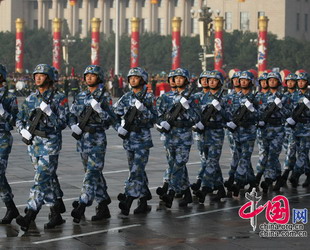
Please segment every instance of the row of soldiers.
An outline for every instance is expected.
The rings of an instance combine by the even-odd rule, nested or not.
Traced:
[[[309,186],[309,141],[310,103],[307,91],[308,81],[308,73],[301,73],[292,77],[294,83],[292,89],[299,88],[292,94],[282,94],[279,90],[281,83],[281,76],[276,71],[260,76],[261,92],[255,94],[251,91],[254,81],[253,75],[247,71],[236,73],[232,79],[235,90],[227,95],[222,91],[223,77],[219,71],[205,71],[200,76],[199,81],[203,88],[202,92],[193,94],[195,90],[190,84],[190,75],[187,69],[179,68],[170,72],[168,80],[172,90],[155,101],[154,96],[147,92],[146,84],[148,80],[148,73],[140,67],[130,69],[127,78],[133,90],[123,95],[111,108],[109,94],[99,86],[103,79],[103,72],[98,65],[88,65],[84,72],[84,79],[88,89],[78,94],[69,110],[67,97],[53,88],[54,83],[57,79],[57,72],[50,65],[40,64],[34,69],[33,76],[37,91],[27,97],[18,111],[16,98],[12,93],[8,93],[3,86],[6,79],[6,69],[1,64],[1,98],[0,102],[1,132],[1,196],[7,207],[7,213],[0,223],[9,224],[15,217],[22,230],[27,231],[31,222],[35,219],[43,204],[49,205],[51,212],[45,228],[52,228],[64,222],[61,215],[66,209],[62,199],[63,195],[57,176],[58,158],[62,143],[61,131],[69,126],[72,131],[72,135],[77,141],[77,150],[80,154],[85,174],[79,199],[73,203],[72,217],[77,224],[84,215],[86,207],[90,207],[95,199],[98,204],[93,221],[110,217],[109,205],[111,200],[107,192],[107,185],[102,173],[107,143],[105,132],[111,125],[123,140],[123,145],[127,154],[129,169],[129,176],[125,183],[125,192],[118,195],[119,207],[123,215],[128,215],[134,200],[139,199],[134,214],[147,213],[151,209],[147,202],[152,198],[145,169],[149,157],[150,149],[153,145],[150,130],[155,125],[161,134],[167,154],[168,167],[165,172],[163,186],[155,190],[167,207],[171,207],[174,199],[177,195],[182,198],[179,202],[180,208],[192,202],[191,188],[202,204],[207,194],[212,193],[212,199],[217,201],[226,196],[225,186],[231,195],[238,196],[240,189],[249,184],[249,189],[257,188],[263,175],[265,179],[260,185],[265,194],[275,181],[274,189],[278,189],[285,184],[289,171],[293,171],[289,181],[297,188],[299,176],[304,173],[308,176],[303,186]],[[20,215],[13,201],[13,194],[5,176],[5,171],[12,144],[11,133],[16,120],[17,130],[28,147],[28,152],[35,171],[34,185],[31,189],[24,216]],[[193,142],[193,131],[199,136],[198,144],[201,160],[201,167],[195,184],[190,184],[186,165]],[[233,156],[228,180],[224,182],[219,162],[226,130],[229,137]],[[250,161],[256,138],[258,141],[260,157],[256,177]],[[285,171],[282,175],[279,155],[286,137],[287,158]],[[293,147],[298,156],[293,160]]]

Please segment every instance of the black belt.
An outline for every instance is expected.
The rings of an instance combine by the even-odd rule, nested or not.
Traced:
[[[282,124],[281,118],[269,118],[265,121],[268,123],[275,126],[281,126]]]
[[[212,129],[219,129],[223,128],[223,124],[222,126],[221,122],[218,122],[212,121],[210,122],[206,122],[205,127]]]
[[[192,122],[188,121],[174,121],[171,125],[172,127],[181,128],[187,127],[188,128],[192,127],[194,124]]]
[[[254,126],[256,124],[254,123],[249,121],[246,121],[242,122],[238,125],[241,127],[247,128],[251,126]]]
[[[88,132],[92,134],[96,132],[102,132],[106,130],[102,127],[87,126],[85,126],[83,130],[86,132]]]

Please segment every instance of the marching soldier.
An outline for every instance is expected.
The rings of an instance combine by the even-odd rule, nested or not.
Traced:
[[[223,75],[219,72],[214,70],[209,73],[208,78],[208,83],[210,91],[202,96],[200,100],[201,116],[201,121],[196,124],[197,132],[201,134],[201,142],[202,157],[201,157],[203,169],[201,174],[202,188],[201,190],[196,191],[196,195],[199,199],[199,203],[204,203],[206,195],[213,192],[213,190],[218,190],[216,196],[211,198],[214,201],[218,201],[226,196],[225,187],[224,189],[222,173],[219,162],[222,150],[224,139],[224,128],[226,117],[224,108],[222,108],[223,104],[223,90],[221,90],[224,80]]]
[[[31,221],[33,221],[44,203],[50,206],[51,214],[49,222],[45,226],[46,229],[53,228],[64,223],[60,213],[64,212],[64,208],[60,204],[55,203],[57,197],[54,191],[53,182],[55,172],[54,171],[57,167],[59,154],[62,144],[61,135],[61,131],[66,128],[68,108],[67,99],[64,94],[55,91],[53,87],[54,77],[54,73],[52,67],[46,64],[38,64],[33,72],[33,76],[37,90],[26,98],[17,117],[16,127],[18,131],[22,136],[24,141],[28,146],[28,150],[35,172],[34,184],[30,191],[30,196],[28,200],[27,211],[26,216],[18,216],[16,220],[22,230],[27,231]]]
[[[284,127],[285,133],[285,138],[283,144],[283,148],[285,151],[285,160],[284,165],[283,167],[284,171],[280,178],[278,178],[276,183],[273,189],[275,191],[279,191],[282,186],[284,186],[288,178],[290,171],[292,171],[296,162],[296,147],[295,130],[286,122]],[[300,100],[300,94],[298,90],[297,92],[297,75],[294,73],[290,73],[285,77],[285,81],[287,86],[287,92],[284,93],[284,97],[288,99],[292,106],[296,106],[298,103],[299,98]]]
[[[7,72],[5,67],[0,63],[0,136],[0,188],[0,195],[2,200],[5,204],[7,208],[6,214],[5,215],[0,222],[0,224],[10,224],[12,220],[18,216],[19,212],[14,203],[13,198],[14,196],[11,189],[6,177],[6,171],[8,162],[8,158],[12,148],[13,138],[10,132],[13,128],[16,122],[16,118],[18,111],[17,100],[15,94],[9,92],[6,86],[4,86],[4,82],[6,82]]]
[[[77,139],[77,151],[80,153],[85,173],[80,197],[78,203],[73,203],[74,208],[70,214],[78,224],[85,212],[86,206],[91,206],[95,199],[99,205],[96,208],[96,214],[90,219],[93,221],[101,220],[105,218],[110,218],[110,213],[108,205],[112,202],[107,192],[107,187],[105,179],[102,173],[104,166],[107,141],[105,131],[108,129],[114,118],[113,113],[109,105],[111,99],[106,96],[105,88],[100,88],[99,84],[103,82],[104,75],[102,69],[96,65],[88,65],[84,72],[84,79],[88,88],[87,90],[77,94],[74,102],[70,109],[69,123],[75,139]]]
[[[298,100],[294,105],[294,109],[291,116],[286,120],[293,128],[295,136],[297,157],[296,162],[289,180],[292,185],[292,187],[297,188],[300,176],[304,173],[307,177],[305,181],[302,185],[304,187],[308,187],[310,184],[310,168],[309,161],[310,139],[310,94],[308,88],[309,78],[308,73],[302,72],[297,75],[297,82],[299,90],[299,96]]]
[[[178,89],[178,93],[172,98],[164,97],[161,102],[157,107],[159,119],[158,120],[159,125],[157,125],[159,130],[166,133],[165,146],[168,151],[169,158],[168,162],[174,163],[173,165],[169,182],[168,194],[164,194],[162,198],[165,203],[166,207],[171,208],[174,198],[176,193],[182,193],[184,196],[179,205],[180,207],[187,206],[187,204],[192,202],[192,198],[190,190],[190,184],[186,164],[188,160],[190,150],[192,143],[192,126],[199,121],[199,113],[198,104],[199,100],[190,95],[193,89],[190,91],[187,87],[190,81],[188,70],[181,68],[175,69],[174,80]]]
[[[248,71],[243,71],[240,76],[239,79],[240,86],[242,90],[239,94],[232,97],[227,97],[226,101],[226,110],[228,114],[228,121],[227,126],[232,132],[236,152],[238,161],[236,170],[233,177],[235,184],[231,188],[234,196],[238,196],[241,188],[248,184],[250,185],[249,191],[256,186],[254,173],[251,162],[251,157],[254,147],[256,137],[257,107],[255,100],[255,95],[251,91],[254,81],[254,77],[252,73]]]
[[[138,207],[134,210],[134,214],[146,213],[151,210],[151,207],[147,205],[147,201],[152,198],[148,186],[148,179],[145,170],[149,157],[150,148],[153,146],[150,129],[154,126],[157,116],[156,110],[154,106],[154,97],[152,93],[147,93],[147,89],[146,85],[148,81],[148,75],[146,71],[140,67],[136,67],[129,70],[127,77],[132,90],[121,97],[113,107],[116,115],[118,117],[118,121],[115,127],[120,137],[123,138],[123,146],[127,153],[129,168],[129,176],[125,184],[125,190],[124,194],[119,194],[118,199],[120,200],[119,207],[123,215],[128,215],[133,201],[138,198]]]
[[[262,133],[263,127],[258,126],[257,129],[257,140],[259,159],[256,167],[257,171],[256,178],[256,183],[258,187],[259,185],[262,177],[265,170],[265,169],[267,158],[266,144],[264,144],[264,139],[263,141]],[[259,76],[258,81],[260,86],[260,90],[256,95],[256,100],[258,105],[260,105],[267,102],[267,96],[269,91],[269,87],[267,83],[267,77],[268,73],[263,73]]]
[[[283,124],[290,113],[290,105],[287,98],[282,95],[278,90],[282,82],[280,74],[277,72],[270,72],[267,76],[267,82],[270,90],[269,91],[266,102],[261,104],[259,107],[259,120],[258,124],[262,129],[262,135],[264,146],[265,144],[266,154],[268,155],[265,168],[264,175],[265,180],[261,183],[261,187],[264,193],[267,193],[269,188],[275,180],[281,176],[281,165],[279,161],[279,156],[281,152],[283,142],[285,134],[284,133],[284,128]]]
[[[202,135],[197,132],[197,127],[193,126],[194,134],[194,139],[198,138],[197,139],[197,145],[199,152],[201,164],[198,173],[196,183],[191,184],[191,190],[192,188],[194,194],[200,189],[202,180],[203,179],[203,175],[205,171],[206,165],[206,161],[205,159],[203,146],[202,139],[203,141]],[[202,87],[202,91],[195,94],[195,98],[200,100],[206,95],[209,93],[210,89],[208,81],[211,71],[205,71],[201,73],[198,81]]]
[[[171,172],[173,166],[173,162],[172,162],[170,157],[169,156],[169,152],[165,146],[165,142],[164,145],[166,152],[166,156],[168,164],[168,168],[166,170],[164,174],[163,181],[163,186],[156,189],[156,193],[158,194],[161,199],[163,195],[167,193],[168,189]],[[177,96],[177,87],[174,81],[174,76],[175,70],[171,70],[168,75],[168,82],[171,88],[171,90],[170,91],[165,93],[158,98],[156,102],[156,107],[160,107],[162,102],[165,98],[173,98],[176,94]],[[165,141],[165,133],[161,133],[161,140]]]

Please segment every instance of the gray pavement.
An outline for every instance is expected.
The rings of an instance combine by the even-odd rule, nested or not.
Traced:
[[[117,198],[118,193],[122,192],[124,182],[128,175],[126,155],[122,145],[122,141],[111,128],[107,131],[108,145],[104,172],[112,202],[110,206],[111,218],[100,222],[91,222],[90,218],[95,212],[95,203],[85,211],[86,220],[82,220],[79,224],[73,223],[70,213],[72,209],[71,202],[79,196],[83,175],[83,170],[79,155],[76,151],[75,141],[69,129],[63,131],[63,148],[60,155],[58,174],[62,188],[65,194],[64,199],[67,211],[63,216],[67,223],[51,230],[44,230],[44,225],[47,221],[49,209],[44,206],[27,233],[22,232],[14,220],[11,225],[0,225],[0,249],[124,249],[257,249],[261,248],[272,249],[281,248],[308,249],[310,242],[309,237],[276,237],[260,238],[258,227],[254,233],[249,220],[241,219],[238,214],[238,209],[248,201],[244,197],[244,192],[237,198],[226,198],[219,202],[211,202],[208,196],[204,204],[199,204],[196,200],[186,208],[179,208],[177,199],[175,200],[172,208],[168,209],[163,206],[155,192],[156,188],[162,184],[162,175],[167,165],[164,151],[158,132],[153,130],[154,149],[152,147],[147,170],[149,184],[153,197],[150,203],[152,211],[146,215],[133,215],[132,211],[136,206],[136,201],[134,202],[129,216],[120,216]],[[14,139],[14,145],[9,160],[7,175],[15,196],[15,201],[22,215],[29,194],[29,190],[33,182],[33,169],[26,151],[26,147],[17,133],[13,131]],[[295,190],[290,185],[278,193],[273,192],[263,197],[259,204],[260,206],[277,195],[285,195],[289,200],[291,208],[310,208],[309,190],[300,186]],[[199,156],[196,145],[193,145],[188,166],[190,180],[194,183],[196,174],[199,168]],[[226,179],[231,155],[226,141],[221,158],[221,165],[223,174]],[[267,223],[264,211],[257,216],[258,224]],[[253,167],[257,163],[257,146],[253,155]],[[1,202],[0,216],[4,216],[6,209]],[[304,224],[304,230],[308,235],[310,231],[310,225]],[[306,178],[302,175],[301,182]]]

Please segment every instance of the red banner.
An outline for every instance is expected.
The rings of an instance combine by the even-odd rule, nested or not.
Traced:
[[[217,31],[215,32],[214,49],[214,69],[217,70],[221,69],[223,64],[223,31]]]
[[[181,64],[181,56],[180,39],[180,31],[173,31],[172,34],[172,70],[179,68]]]
[[[59,71],[60,71],[61,65],[61,32],[59,31],[53,33],[53,66]]]
[[[16,43],[15,60],[16,65],[15,67],[15,71],[21,73],[24,71],[24,32],[22,31],[20,32],[16,32]]]
[[[130,62],[131,68],[140,66],[139,65],[139,31],[132,31],[131,34],[131,58]]]
[[[94,65],[99,65],[99,35],[99,31],[92,31],[92,35],[91,48],[91,64]]]

